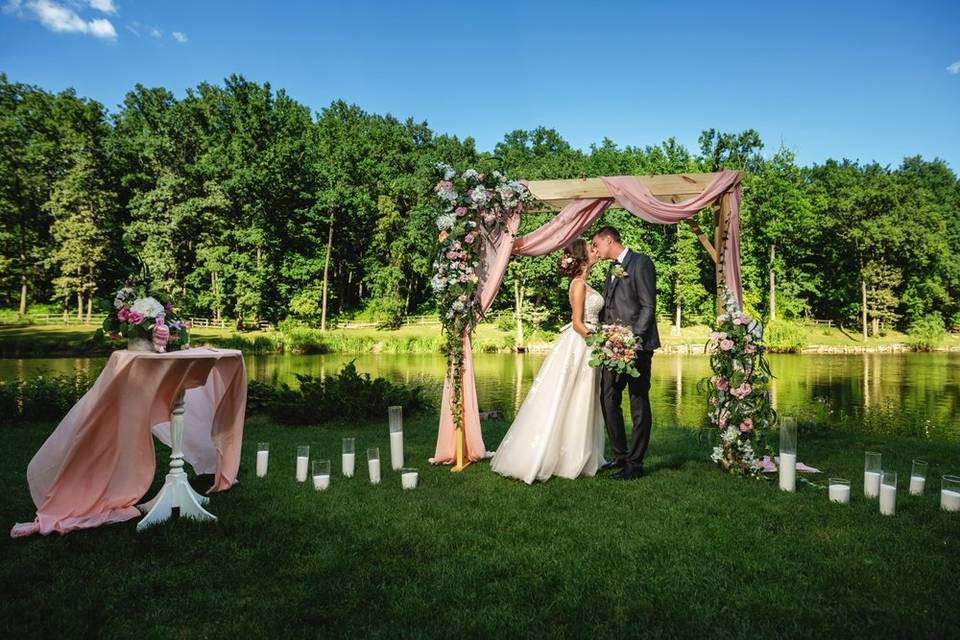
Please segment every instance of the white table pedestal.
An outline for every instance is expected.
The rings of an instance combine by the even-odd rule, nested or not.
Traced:
[[[202,507],[209,502],[209,498],[201,495],[194,491],[188,481],[184,466],[182,447],[184,424],[184,397],[185,391],[181,389],[176,396],[171,417],[171,433],[172,447],[170,470],[160,491],[152,500],[136,506],[140,511],[146,514],[137,525],[138,532],[169,519],[172,515],[174,508],[178,509],[180,517],[186,517],[203,521],[216,521],[216,517]]]

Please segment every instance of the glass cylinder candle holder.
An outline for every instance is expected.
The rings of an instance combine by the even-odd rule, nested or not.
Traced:
[[[296,480],[299,482],[305,482],[308,474],[309,452],[309,446],[303,445],[297,447],[296,466]]]
[[[884,471],[881,473],[880,498],[880,513],[884,515],[891,516],[895,515],[896,507],[897,477],[897,472]]]
[[[324,491],[330,486],[330,460],[326,459],[324,460],[315,460],[312,464],[312,476],[314,488],[319,491]]]
[[[960,476],[944,475],[942,478],[941,501],[941,509],[945,511],[954,512],[960,512]]]
[[[411,468],[403,468],[401,471],[401,484],[403,489],[406,490],[415,489],[418,484],[418,470]]]
[[[881,475],[881,453],[868,451],[865,454],[864,479],[864,496],[869,499],[874,499],[879,496]]]
[[[910,495],[918,496],[924,493],[926,479],[929,464],[927,462],[919,459],[913,459],[910,481],[909,490]]]
[[[402,406],[390,406],[388,410],[389,431],[390,437],[391,466],[394,471],[402,470],[404,463],[403,433]]]
[[[796,484],[797,427],[795,419],[787,416],[782,419],[780,426],[780,457],[778,472],[780,490],[794,492]]]
[[[267,474],[269,458],[269,442],[259,442],[257,447],[256,462],[256,477],[263,477]]]
[[[842,504],[849,504],[850,498],[850,480],[839,478],[829,478],[828,485],[829,501]]]
[[[379,484],[381,480],[381,470],[379,450],[378,448],[368,448],[367,453],[368,467],[369,477],[371,484]]]
[[[342,439],[342,474],[346,477],[353,477],[355,469],[355,438],[351,437],[347,437]]]

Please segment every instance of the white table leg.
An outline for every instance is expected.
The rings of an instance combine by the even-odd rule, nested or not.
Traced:
[[[183,419],[184,409],[184,393],[182,389],[176,396],[171,417],[171,429],[172,449],[170,467],[163,486],[156,497],[136,507],[146,514],[137,525],[138,532],[151,526],[165,521],[171,517],[173,509],[177,508],[181,517],[187,517],[204,521],[215,521],[216,517],[201,507],[209,502],[209,498],[196,493],[190,486],[184,468],[182,446],[184,423]]]

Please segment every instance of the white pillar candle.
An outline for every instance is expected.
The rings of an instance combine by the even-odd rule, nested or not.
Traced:
[[[779,475],[779,485],[781,490],[791,492],[795,492],[796,476],[796,453],[785,453],[781,452],[780,456]]]
[[[342,472],[345,477],[353,477],[355,469],[355,453],[342,453]]]
[[[829,487],[829,501],[844,504],[848,504],[850,500],[850,488],[849,484],[831,484]]]
[[[403,489],[415,489],[417,485],[418,479],[418,471],[408,471],[401,474],[402,486]]]
[[[257,477],[264,477],[267,473],[268,465],[269,451],[265,450],[257,451],[256,464],[256,473]]]
[[[864,471],[864,496],[872,499],[878,497],[880,490],[880,472]]]
[[[391,463],[392,469],[395,471],[400,470],[404,465],[403,436],[403,431],[390,432]]]
[[[960,511],[960,492],[944,489],[941,492],[941,509],[945,511],[955,512]]]
[[[890,516],[895,515],[896,495],[896,486],[894,485],[882,484],[880,488],[880,512],[881,514]]]
[[[299,482],[304,482],[307,480],[309,456],[297,456],[296,465],[296,480]]]
[[[911,476],[909,491],[911,495],[922,495],[924,491],[925,485],[925,477],[917,476]]]
[[[370,480],[371,484],[379,484],[381,479],[381,474],[380,459],[374,459],[372,460],[368,460],[368,468]]]
[[[313,480],[314,488],[319,491],[325,490],[329,487],[330,481],[330,475],[314,475]]]

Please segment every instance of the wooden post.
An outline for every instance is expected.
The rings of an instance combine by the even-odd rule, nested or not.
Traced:
[[[462,428],[456,430],[456,461],[455,465],[451,470],[451,472],[462,472],[466,467],[468,463],[464,460],[465,438],[464,430]]]

